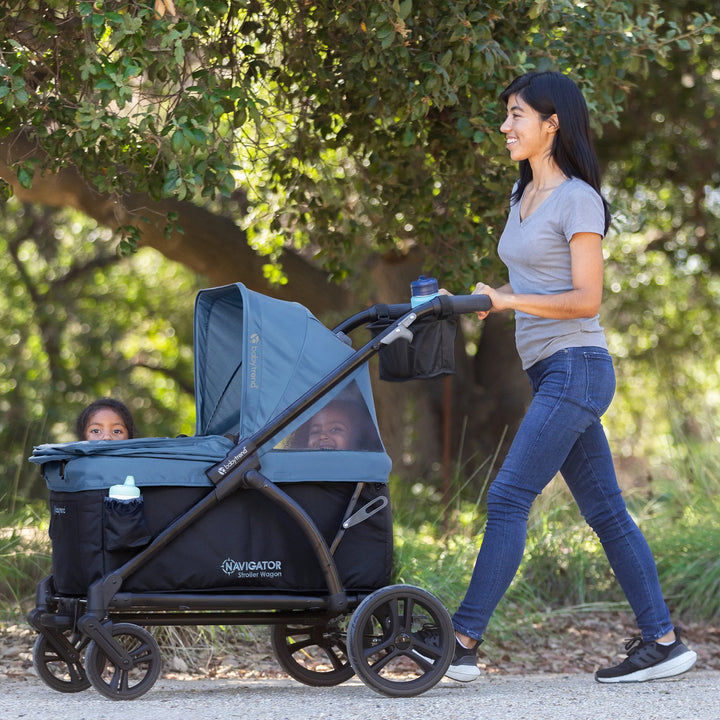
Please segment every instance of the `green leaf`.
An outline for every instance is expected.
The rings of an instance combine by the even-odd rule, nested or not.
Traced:
[[[29,96],[27,92],[24,88],[20,88],[14,92],[15,106],[21,106],[27,104],[28,100],[29,100]]]
[[[188,149],[189,145],[186,135],[183,129],[176,129],[173,134],[171,140],[171,147],[175,153],[181,153]]]
[[[32,167],[31,167],[26,164],[19,165],[17,172],[17,177],[20,184],[23,188],[27,189],[31,188],[34,174]]]
[[[399,5],[398,10],[398,14],[401,19],[406,20],[412,12],[412,0],[403,0]]]

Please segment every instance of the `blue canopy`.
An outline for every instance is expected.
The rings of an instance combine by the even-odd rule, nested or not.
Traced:
[[[355,352],[349,344],[322,324],[302,305],[272,298],[250,290],[240,283],[199,291],[195,305],[195,357],[196,435],[237,433],[241,439],[251,437],[327,376]],[[258,453],[263,460],[263,471],[277,481],[338,480],[386,482],[392,465],[379,440],[368,367],[365,363],[287,427],[281,434],[259,448]],[[377,450],[318,453],[289,448],[278,449],[279,441],[297,429],[330,400],[354,393],[366,409],[378,440]]]
[[[276,299],[248,290],[243,284],[237,284],[199,291],[195,305],[195,349],[196,435],[236,433],[246,438],[262,427],[353,353],[353,349],[323,325],[303,305]]]
[[[152,438],[121,441],[63,443],[36,447],[30,461],[45,465],[46,478],[51,489],[72,491],[103,487],[122,482],[125,473],[134,475],[138,485],[209,485],[203,471],[222,460],[235,444],[226,435],[238,435],[241,442],[268,426],[292,404],[329,376],[355,352],[351,346],[322,324],[302,305],[265,296],[238,283],[199,291],[195,305],[195,361],[196,435],[192,438]],[[387,482],[392,463],[380,443],[367,363],[345,378],[258,449],[262,472],[275,482],[330,481]],[[340,399],[362,407],[376,442],[358,449],[319,452],[288,440],[306,428],[320,408]]]

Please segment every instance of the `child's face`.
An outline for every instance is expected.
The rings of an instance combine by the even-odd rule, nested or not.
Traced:
[[[346,450],[351,448],[353,430],[347,414],[343,411],[336,408],[324,408],[316,413],[311,422],[309,432],[308,447],[312,449],[333,450]]]
[[[123,440],[129,438],[129,431],[122,418],[117,412],[109,408],[100,408],[91,415],[85,429],[84,439],[93,441],[96,440]]]

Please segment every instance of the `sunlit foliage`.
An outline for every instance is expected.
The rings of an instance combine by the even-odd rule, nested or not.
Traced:
[[[2,465],[5,482],[0,485],[0,496],[20,486],[28,493],[38,470],[25,461],[35,443],[74,439],[74,420],[83,407],[98,396],[114,396],[126,402],[133,412],[141,432],[146,435],[171,435],[194,432],[192,324],[192,301],[201,281],[181,266],[169,262],[153,250],[143,250],[128,258],[119,258],[109,233],[77,213],[66,211],[60,214],[34,206],[23,205],[11,199],[2,203],[0,242],[0,321],[5,339],[0,364],[0,447],[4,448]]]

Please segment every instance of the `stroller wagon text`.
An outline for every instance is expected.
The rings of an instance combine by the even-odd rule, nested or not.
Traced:
[[[282,576],[282,562],[279,560],[245,561],[239,561],[228,558],[221,563],[221,569],[228,575],[232,575],[241,578],[273,578]]]

